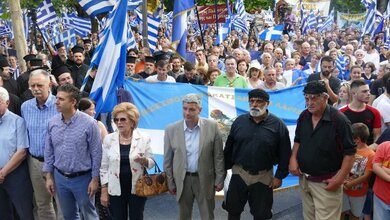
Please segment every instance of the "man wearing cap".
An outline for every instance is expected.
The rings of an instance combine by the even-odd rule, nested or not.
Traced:
[[[335,66],[335,61],[332,57],[328,56],[326,56],[321,59],[321,72],[317,74],[313,74],[309,75],[307,82],[316,81],[323,81],[325,84],[327,94],[329,95],[328,100],[329,104],[332,104],[338,101],[338,94],[340,87],[341,83],[339,79],[331,75],[334,70]]]
[[[84,48],[76,45],[72,48],[73,58],[74,63],[70,68],[71,74],[74,81],[74,85],[78,88],[81,88],[82,84],[89,67],[85,64],[84,63],[85,58],[84,53]]]
[[[154,57],[150,56],[145,56],[144,70],[138,74],[141,75],[144,79],[148,78],[148,77],[156,74],[155,69],[155,62]]]
[[[232,220],[239,219],[248,200],[250,211],[255,219],[272,219],[273,190],[281,186],[283,180],[288,174],[288,164],[291,153],[291,145],[287,128],[283,121],[268,111],[269,101],[269,97],[268,93],[261,89],[255,89],[248,92],[249,100],[249,113],[241,115],[233,122],[224,150],[225,166],[225,170],[232,169],[232,174],[228,189],[223,206],[229,213],[228,218]],[[273,165],[279,164],[275,174],[273,172]]]
[[[52,73],[55,77],[57,81],[59,86],[66,85],[64,84],[69,84],[73,85],[74,83],[74,81],[72,77],[71,72],[67,66],[63,65],[64,66],[57,67],[56,69],[52,70]]]
[[[89,65],[93,54],[94,52],[94,48],[92,48],[92,43],[91,39],[87,38],[85,39],[83,39],[84,57],[85,55],[84,63],[87,65]]]
[[[47,132],[48,122],[53,116],[58,114],[55,105],[56,98],[50,92],[51,87],[50,76],[48,72],[42,69],[32,71],[30,74],[29,87],[30,87],[34,98],[24,102],[22,106],[22,116],[26,124],[29,140],[29,155],[27,160],[28,162],[30,177],[34,191],[34,196],[38,218],[41,219],[56,219],[56,214],[53,202],[53,198],[46,189],[45,184],[44,175],[42,171],[42,168],[44,160],[44,155],[45,137]],[[61,209],[60,208],[58,201],[57,202],[57,210]],[[63,216],[58,216],[60,220]]]
[[[52,68],[53,70],[60,66],[67,65],[68,63],[68,57],[67,53],[66,48],[63,42],[61,42],[56,44],[55,43],[56,52],[52,51],[53,50],[49,47],[52,53],[50,54],[55,54],[52,59]]]
[[[28,83],[30,72],[32,68],[31,65],[30,60],[36,57],[34,54],[28,54],[23,57],[24,61],[25,60],[27,68],[27,71],[23,73],[17,78],[17,82],[19,87],[19,93],[22,94],[27,90],[28,90]]]
[[[125,76],[130,77],[135,73],[135,69],[136,57],[134,56],[127,56],[126,59],[126,71]]]
[[[295,134],[294,143],[289,165],[289,169],[292,174],[299,176],[299,182],[301,190],[301,196],[303,203],[303,215],[304,219],[339,219],[342,211],[343,185],[345,178],[351,169],[355,158],[356,148],[352,135],[351,123],[346,116],[328,104],[328,100],[329,96],[326,87],[323,82],[317,81],[307,83],[303,90],[307,109],[302,112],[298,119]]]
[[[200,118],[200,113],[202,109],[201,100],[199,96],[195,94],[188,94],[183,97],[182,108],[184,119],[169,125],[165,128],[164,145],[164,169],[167,175],[168,185],[170,193],[176,196],[176,200],[179,205],[179,219],[184,220],[191,219],[194,198],[196,200],[200,213],[201,219],[214,219],[215,198],[215,191],[222,191],[225,175],[223,153],[223,144],[221,135],[216,122],[205,118]]]
[[[138,55],[139,61],[136,63],[135,68],[135,73],[139,73],[143,71],[144,71],[145,59],[146,56],[150,56],[150,51],[148,47],[144,47],[139,50]]]

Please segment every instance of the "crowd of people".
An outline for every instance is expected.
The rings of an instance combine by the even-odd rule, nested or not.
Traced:
[[[236,117],[224,146],[221,133],[215,121],[201,118],[202,102],[197,94],[183,94],[182,120],[168,126],[165,131],[164,144],[164,166],[170,193],[176,196],[180,219],[191,219],[194,199],[196,199],[202,219],[214,219],[215,192],[222,190],[227,170],[232,168],[232,175],[223,206],[228,213],[228,219],[239,219],[247,201],[254,219],[272,219],[273,190],[281,186],[282,181],[289,173],[299,176],[304,219],[338,219],[348,215],[350,219],[372,219],[390,219],[390,85],[390,53],[384,45],[383,32],[372,38],[353,29],[340,30],[336,27],[324,33],[312,31],[303,36],[298,27],[287,30],[280,41],[261,41],[251,32],[247,34],[234,31],[219,45],[214,45],[216,34],[215,26],[211,25],[203,32],[203,39],[190,31],[187,40],[188,57],[193,57],[194,62],[184,60],[173,51],[163,28],[159,28],[157,49],[154,53],[146,46],[137,30],[133,30],[138,47],[127,51],[125,79],[152,82],[185,83],[199,85],[250,89],[248,96],[249,113]],[[77,38],[78,45],[72,47],[59,43],[53,48],[38,41],[34,47],[37,52],[24,56],[28,70],[20,72],[12,39],[7,47],[0,48],[0,200],[0,219],[13,219],[14,215],[24,220],[34,219],[34,212],[38,219],[143,219],[146,198],[135,195],[135,183],[145,170],[155,166],[149,135],[137,130],[140,115],[136,106],[125,101],[115,106],[111,115],[114,127],[109,120],[95,120],[94,102],[88,99],[98,67],[88,71],[91,58],[98,41],[98,34],[93,34],[87,39]],[[307,108],[299,116],[292,149],[287,128],[283,121],[267,109],[270,103],[268,91],[282,89],[305,84],[303,91]],[[278,167],[274,173],[272,168],[276,163]]]

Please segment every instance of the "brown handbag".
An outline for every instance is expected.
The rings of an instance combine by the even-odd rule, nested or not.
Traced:
[[[147,170],[144,167],[144,174],[137,180],[136,185],[136,195],[141,197],[145,197],[152,196],[167,192],[168,188],[166,174],[164,171],[163,173],[156,162],[155,163],[155,173],[153,174],[148,174]]]

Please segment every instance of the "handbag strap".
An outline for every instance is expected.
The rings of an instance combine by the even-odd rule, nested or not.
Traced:
[[[156,161],[152,158],[149,158],[153,160],[155,164],[154,171],[156,173],[161,173],[161,170]],[[144,167],[144,175],[148,175],[149,173],[147,171],[146,167]]]

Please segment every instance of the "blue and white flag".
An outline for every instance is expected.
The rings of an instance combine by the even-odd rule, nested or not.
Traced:
[[[223,139],[226,140],[232,123],[236,117],[244,113],[247,113],[249,109],[248,96],[249,89],[240,89],[217,87],[210,87],[194,85],[183,83],[157,83],[137,82],[126,80],[124,84],[124,88],[131,93],[135,104],[140,113],[138,128],[147,133],[151,138],[151,144],[153,153],[157,163],[161,164],[164,152],[164,130],[167,125],[176,121],[183,120],[182,111],[182,99],[184,95],[191,93],[198,94],[201,98],[202,106],[202,110],[200,114],[201,118],[208,118],[217,122],[219,126]],[[288,127],[291,141],[295,133],[294,130],[298,116],[305,107],[304,97],[302,92],[303,88],[301,85],[283,90],[269,92],[270,96],[270,102],[269,111],[283,120]],[[286,185],[297,184],[297,177],[291,176],[283,180],[284,188]]]
[[[137,45],[134,37],[132,31],[130,23],[128,23],[128,28],[127,32],[128,30],[127,43],[127,50],[134,48],[137,48]]]
[[[77,42],[76,41],[76,35],[74,30],[72,29],[65,31],[60,34],[57,35],[52,38],[53,45],[57,44],[58,43],[63,42],[66,48],[68,48],[72,46],[75,46]]]
[[[45,28],[45,26],[51,23],[57,23],[57,17],[53,6],[51,2],[51,0],[45,0],[38,6],[37,17],[37,23],[40,29],[41,28]]]
[[[317,23],[317,17],[315,15],[313,10],[310,10],[309,16],[307,20],[307,25],[309,30],[313,30],[316,29]]]
[[[187,54],[186,48],[187,36],[187,15],[195,6],[194,0],[183,1],[181,0],[175,0],[174,3],[173,18],[173,22],[172,27],[173,25],[172,36],[172,45],[173,47],[180,56],[185,60],[186,60]]]
[[[6,24],[1,24],[0,27],[0,36],[11,36],[13,33],[10,27]]]
[[[218,34],[216,38],[216,45],[220,45],[226,38],[229,34],[231,31],[231,19],[229,15],[228,16],[224,24],[218,30]]]
[[[99,14],[112,11],[114,6],[115,5],[117,0],[78,0],[78,2],[82,8],[86,11],[89,16],[95,17]],[[128,0],[127,9],[128,10],[133,10],[140,6],[142,4],[142,0]]]
[[[74,29],[75,33],[80,36],[83,37],[84,37],[88,36],[91,31],[91,19],[89,18],[83,18],[78,16],[74,13],[66,14],[67,13],[62,13],[62,16],[63,22],[67,29]]]
[[[321,26],[318,28],[318,32],[328,31],[332,29],[334,21],[334,9],[332,9],[332,10],[325,21],[326,22],[323,22]]]
[[[345,73],[346,61],[346,57],[342,55],[339,55],[336,59],[336,67],[339,71],[339,75],[344,75]]]
[[[236,9],[236,14],[233,16],[232,21],[232,28],[243,32],[247,34],[249,33],[249,30],[246,23],[247,19],[247,14],[245,10],[245,6],[243,0],[236,0],[234,7],[235,11]]]
[[[158,38],[157,40],[158,32],[158,28],[160,24],[161,18],[156,18],[151,15],[148,15],[148,36],[148,40],[149,48],[152,54],[156,50],[157,44]],[[142,18],[142,14],[140,10],[136,8],[135,12],[137,16],[137,19],[140,24],[143,22]],[[140,25],[141,27],[143,26],[141,25]]]
[[[117,89],[123,85],[126,64],[127,42],[127,38],[128,34],[127,29],[128,25],[127,6],[127,0],[118,0],[108,18],[106,22],[106,26],[102,34],[102,38],[92,58],[89,72],[94,66],[98,68],[96,75],[90,94],[90,98],[96,101],[96,114],[107,112],[111,112],[113,108],[117,103],[117,97],[116,93]],[[84,79],[82,90],[85,85],[85,81]]]
[[[283,33],[284,25],[276,25],[276,26],[263,30],[259,35],[259,39],[262,40],[281,40],[282,38]]]
[[[366,35],[367,34],[371,36],[371,39],[375,30],[375,19],[376,5],[375,3],[371,3],[367,11],[366,19],[363,25],[362,32],[362,36]]]

